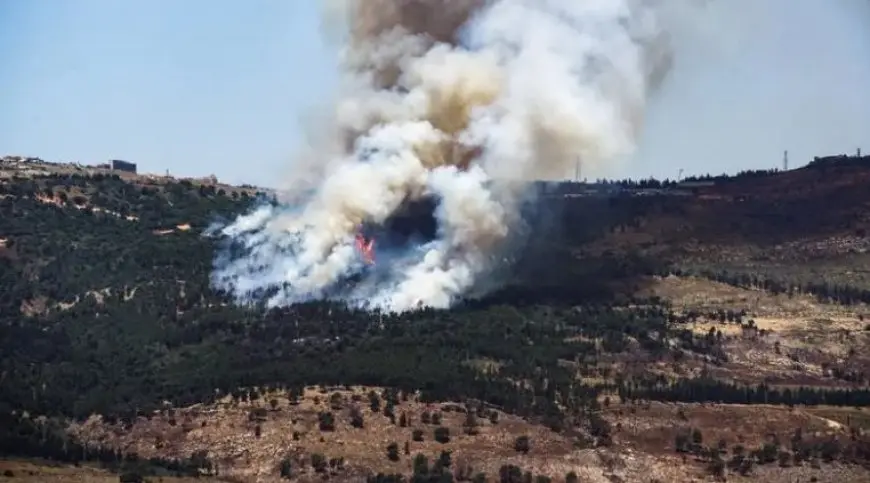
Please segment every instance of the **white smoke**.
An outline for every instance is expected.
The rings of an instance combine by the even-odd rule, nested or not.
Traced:
[[[330,2],[331,19],[347,20],[343,86],[325,142],[294,165],[295,173],[279,206],[263,207],[217,230],[233,244],[217,257],[212,282],[244,303],[265,299],[269,305],[283,305],[320,297],[340,298],[354,305],[401,311],[421,306],[445,308],[471,289],[490,265],[516,220],[524,181],[573,177],[579,159],[585,175],[592,175],[617,158],[631,153],[641,128],[646,101],[667,72],[671,61],[664,3],[671,9],[683,0],[441,0],[342,0]],[[361,223],[381,224],[410,200],[427,196],[437,197],[438,239],[397,253],[378,253],[377,275],[357,276],[365,268],[352,243]]]

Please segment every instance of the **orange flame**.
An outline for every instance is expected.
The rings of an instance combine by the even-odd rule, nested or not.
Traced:
[[[374,239],[366,241],[365,237],[361,234],[357,234],[355,239],[357,248],[360,252],[365,262],[370,265],[373,265],[375,261],[374,258]]]

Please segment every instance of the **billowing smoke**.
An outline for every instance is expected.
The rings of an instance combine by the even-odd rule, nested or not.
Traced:
[[[264,206],[215,231],[227,238],[227,246],[216,259],[213,283],[243,302],[265,301],[270,305],[284,305],[315,298],[341,299],[353,305],[401,311],[423,306],[445,308],[475,287],[498,259],[516,224],[531,181],[571,178],[580,162],[585,175],[593,175],[608,163],[632,152],[642,124],[646,100],[665,77],[671,62],[665,5],[670,9],[680,0],[346,0],[329,2],[329,20],[346,22],[342,85],[331,122],[315,149],[295,162],[291,179],[279,203]],[[364,264],[353,241],[363,226],[381,227],[413,201],[434,197],[437,231],[433,239],[412,239],[404,245],[380,248],[375,240],[376,265]]]

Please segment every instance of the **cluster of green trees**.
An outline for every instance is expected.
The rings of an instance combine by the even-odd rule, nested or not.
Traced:
[[[152,458],[144,459],[133,453],[124,453],[117,449],[83,443],[72,437],[67,431],[65,422],[57,419],[38,420],[20,413],[7,413],[0,413],[0,455],[13,455],[21,457],[38,458],[73,464],[90,463],[131,476],[190,476],[213,475],[217,474],[217,468],[205,452],[198,452],[187,458],[179,459]]]
[[[678,402],[709,402],[731,404],[753,404],[796,405],[822,405],[856,407],[870,407],[870,389],[866,388],[810,388],[806,387],[794,388],[779,388],[766,385],[750,386],[701,377],[693,379],[684,379],[674,382],[646,380],[634,381],[619,387],[619,393],[622,398],[629,400],[652,400]]]
[[[430,464],[427,457],[421,454],[416,456],[413,463],[413,472],[409,479],[401,474],[385,474],[381,473],[367,477],[367,483],[444,483],[461,482],[484,483],[490,481],[496,481],[500,483],[550,483],[553,479],[546,475],[535,475],[528,471],[524,471],[518,466],[511,464],[502,465],[495,479],[489,478],[485,472],[475,472],[469,465],[453,465],[449,452],[442,452],[438,459]],[[579,483],[579,476],[574,472],[570,472],[565,475],[565,483]]]

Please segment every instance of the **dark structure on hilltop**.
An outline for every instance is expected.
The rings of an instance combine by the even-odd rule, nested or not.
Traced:
[[[114,171],[120,171],[132,173],[134,174],[137,173],[137,164],[121,160],[110,160],[109,165],[110,169]]]

